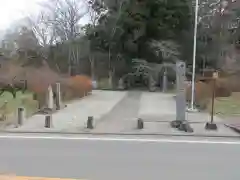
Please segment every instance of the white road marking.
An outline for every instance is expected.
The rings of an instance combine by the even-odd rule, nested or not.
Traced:
[[[0,178],[2,180],[81,180],[79,179],[70,179],[68,178],[69,179],[63,178],[55,178],[39,177],[32,177],[22,176],[6,175],[1,175]]]
[[[96,137],[71,137],[51,136],[33,136],[13,135],[0,135],[0,139],[29,139],[56,140],[74,140],[93,141],[110,141],[129,142],[143,142],[162,143],[179,143],[198,144],[223,144],[236,145],[240,145],[240,141],[223,141],[203,140],[188,140],[166,139],[153,139],[133,138],[120,138]]]

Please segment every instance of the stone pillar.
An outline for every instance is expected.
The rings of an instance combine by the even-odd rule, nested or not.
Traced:
[[[176,63],[176,81],[177,85],[176,104],[176,120],[179,121],[185,121],[186,119],[185,115],[186,109],[186,100],[185,83],[185,75],[186,67],[185,62],[182,62],[180,61]]]
[[[122,77],[120,80],[119,78],[118,85],[118,89],[120,90],[124,90],[124,81]]]
[[[156,83],[152,76],[149,76],[149,80],[148,84],[149,88],[149,91],[152,92],[156,91]]]
[[[98,87],[97,81],[96,80],[92,80],[92,87],[93,89],[97,89]]]
[[[54,104],[53,93],[52,86],[50,85],[47,90],[46,100],[46,104],[47,108],[52,109],[54,108]]]

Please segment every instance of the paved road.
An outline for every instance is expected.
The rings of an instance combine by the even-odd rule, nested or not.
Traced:
[[[130,139],[98,138],[92,139],[81,137],[51,137],[43,136],[42,138],[36,137],[15,137],[9,138],[0,136],[0,170],[3,172],[15,173],[19,176],[34,176],[47,177],[76,178],[90,180],[144,180],[148,179],[153,180],[157,180],[161,179],[168,180],[201,180],[205,179],[210,180],[224,180],[228,179],[235,180],[239,180],[240,177],[238,160],[240,159],[240,141],[236,142],[224,142],[228,140],[221,139],[221,142],[216,140],[210,141],[179,139]]]

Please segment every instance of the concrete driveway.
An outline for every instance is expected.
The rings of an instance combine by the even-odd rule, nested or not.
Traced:
[[[189,135],[189,133],[181,132],[177,130],[170,127],[170,122],[176,119],[176,105],[175,101],[173,94],[169,94],[156,92],[152,92],[130,91],[109,113],[102,117],[95,129],[90,132],[98,132],[105,133],[103,132],[116,133],[130,133],[143,134],[182,135]],[[218,125],[218,131],[206,131],[204,127],[206,123],[210,121],[210,115],[206,113],[186,113],[186,118],[191,124],[195,132],[191,135],[212,136],[239,136],[237,133],[228,128],[224,125],[224,121],[220,118],[214,116],[214,120]],[[141,130],[136,129],[137,127],[137,118],[142,118],[144,122],[144,128]]]
[[[210,115],[205,113],[186,113],[186,118],[191,124],[194,130],[191,134],[179,131],[170,127],[170,122],[176,119],[176,106],[174,96],[173,94],[169,94],[156,92],[130,91],[123,92],[119,91],[94,91],[92,95],[68,105],[68,107],[58,112],[53,115],[53,127],[47,131],[55,130],[54,131],[64,132],[105,133],[155,134],[168,135],[190,135],[213,136],[238,136],[240,135],[225,126],[223,120],[217,117],[213,119],[218,125],[218,131],[206,131],[204,127],[206,123],[210,121]],[[13,130],[16,131],[22,130],[25,131],[45,131],[44,122],[45,116],[41,115],[34,116],[25,122],[23,126]],[[94,129],[92,130],[86,129],[87,116],[94,116]],[[137,118],[142,118],[144,122],[144,127],[141,131],[137,129]]]
[[[92,92],[92,94],[82,99],[74,101],[67,105],[67,107],[62,110],[57,112],[52,115],[53,125],[53,129],[62,131],[70,129],[76,129],[80,128],[85,127],[88,116],[94,116],[94,119],[97,121],[104,115],[110,112],[115,105],[126,95],[126,92],[108,91],[100,91],[96,90]],[[23,126],[17,129],[26,130],[44,130],[45,115],[34,115],[34,116],[26,120]]]

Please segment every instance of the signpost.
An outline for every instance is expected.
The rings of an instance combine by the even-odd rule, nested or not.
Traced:
[[[205,129],[210,130],[217,130],[217,126],[214,122],[214,104],[215,100],[216,84],[216,80],[218,77],[219,76],[217,71],[215,71],[214,73],[213,71],[212,80],[212,96],[211,111],[211,120],[209,124],[209,122],[206,124]]]
[[[216,80],[218,77],[218,73],[216,72],[214,72],[213,75],[212,90],[212,99],[211,114],[211,123],[213,123],[214,113],[214,109],[215,95],[216,81]]]

